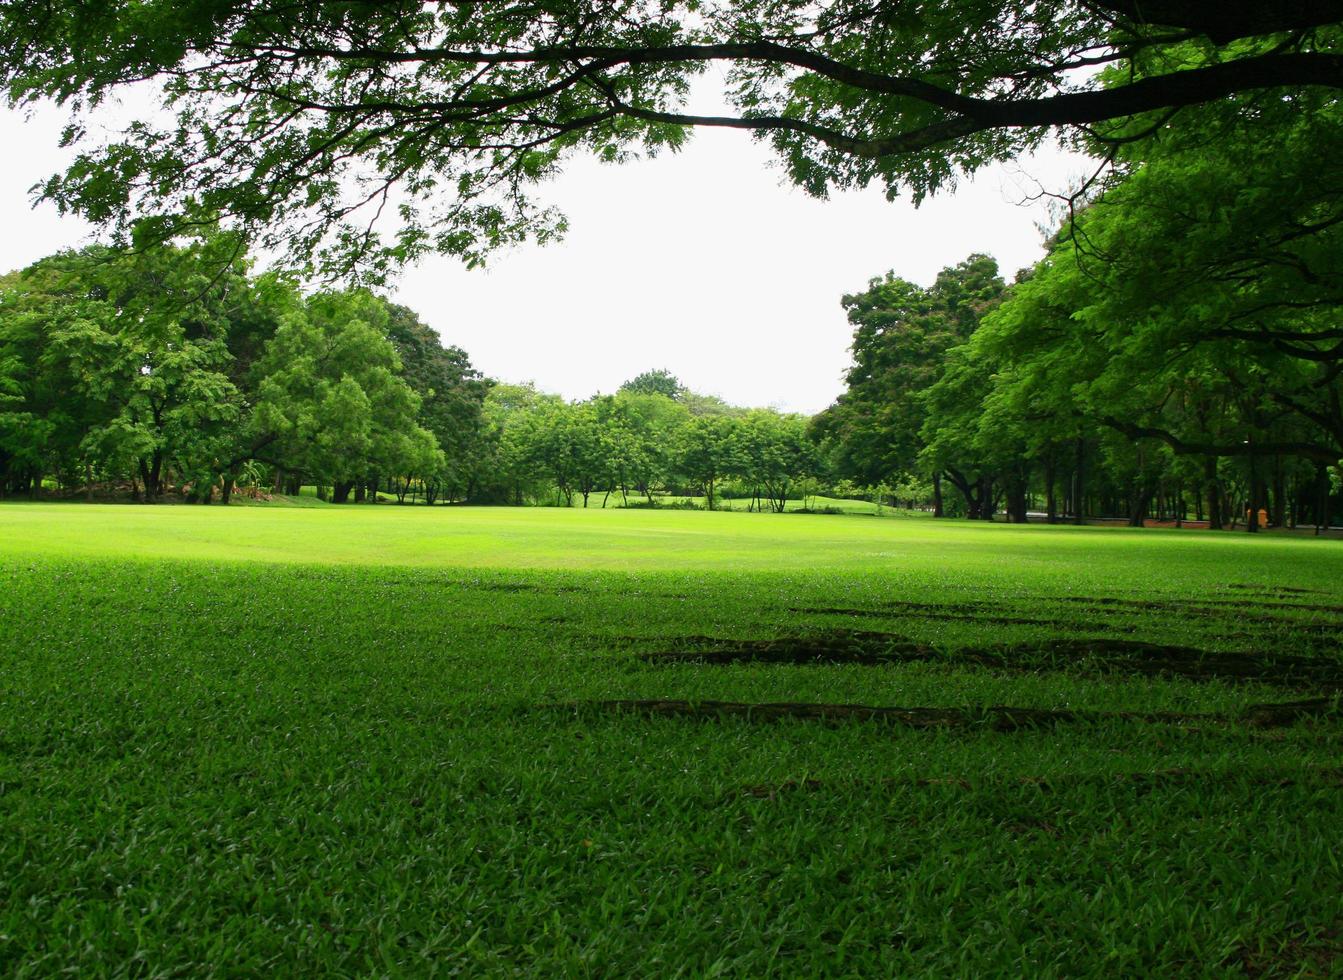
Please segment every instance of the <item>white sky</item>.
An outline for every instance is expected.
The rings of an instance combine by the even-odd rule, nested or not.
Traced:
[[[1037,181],[1061,191],[1085,170],[1083,160],[1045,153],[1011,168],[995,168],[916,210],[907,200],[888,204],[876,189],[817,201],[784,184],[768,150],[740,132],[700,131],[682,153],[614,167],[578,160],[543,195],[568,214],[571,229],[565,241],[545,247],[528,246],[497,256],[486,270],[468,271],[451,259],[431,259],[405,272],[393,292],[493,378],[528,381],[572,399],[612,390],[644,369],[668,368],[690,387],[737,403],[811,413],[821,410],[841,392],[851,332],[838,301],[888,270],[922,284],[975,250],[995,255],[1006,279],[1042,256],[1040,224],[1048,222],[1044,203],[1022,204]],[[62,117],[57,111],[30,119],[0,108],[0,272],[88,240],[90,229],[47,208],[30,209],[28,187],[59,168],[64,155],[56,147]]]

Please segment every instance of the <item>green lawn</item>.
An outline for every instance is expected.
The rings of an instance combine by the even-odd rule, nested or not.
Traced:
[[[1343,726],[1334,699],[1343,687],[1343,543],[1281,536],[674,511],[353,507],[151,507],[11,504],[0,506],[0,975],[169,974],[993,975],[1336,975],[1343,971]],[[855,718],[851,705],[912,709]],[[1300,712],[1255,707],[1302,700]]]

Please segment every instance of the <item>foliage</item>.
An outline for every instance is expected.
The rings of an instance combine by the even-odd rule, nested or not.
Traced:
[[[104,119],[98,111],[131,84],[157,93],[160,108],[147,110],[106,145],[90,145],[45,190],[61,207],[117,224],[125,235],[165,240],[201,221],[222,217],[270,250],[284,244],[298,260],[314,257],[328,273],[380,275],[432,249],[474,261],[529,234],[545,240],[563,231],[563,220],[532,199],[531,190],[579,152],[612,162],[680,146],[695,126],[728,126],[770,141],[793,182],[814,194],[870,183],[920,199],[964,174],[1039,146],[1052,133],[1089,142],[1096,124],[1114,120],[1132,142],[1157,113],[1246,93],[1339,89],[1338,10],[1329,3],[1277,4],[1048,0],[899,7],[853,0],[822,4],[790,0],[509,0],[464,4],[393,2],[263,5],[250,0],[216,0],[184,6],[176,0],[13,0],[0,8],[0,81],[14,101],[59,100],[72,111],[68,140],[87,144]],[[704,115],[689,104],[692,80],[721,76],[726,114]],[[1249,106],[1237,120],[1254,127],[1258,117]]]
[[[656,369],[643,372],[620,386],[620,391],[633,394],[660,395],[672,399],[678,399],[686,389],[672,373],[664,369]]]
[[[304,298],[293,284],[277,276],[251,276],[245,261],[232,257],[226,273],[216,272],[221,258],[236,255],[238,244],[227,236],[208,235],[185,245],[132,252],[95,248],[48,258],[0,282],[0,493],[31,491],[50,475],[61,488],[130,481],[146,499],[158,499],[171,486],[191,499],[208,502],[216,491],[226,499],[240,478],[260,479],[262,462],[275,473],[275,482],[334,484],[341,500],[359,480],[461,481],[480,426],[479,405],[485,386],[459,349],[448,350],[408,312],[366,292],[329,292]],[[394,338],[411,353],[412,378],[424,397],[407,385]]]
[[[846,377],[848,387],[837,403],[812,422],[812,436],[824,445],[839,472],[866,485],[906,478],[913,475],[950,473],[964,493],[978,494],[977,478],[966,474],[973,464],[961,455],[924,451],[930,438],[936,438],[936,422],[931,424],[925,395],[943,377],[949,349],[969,339],[984,314],[996,304],[1005,289],[993,258],[977,253],[939,273],[933,285],[925,289],[891,274],[872,280],[864,293],[844,296],[843,304],[855,329],[852,347],[854,362]],[[967,396],[966,409],[979,402]]]
[[[1343,456],[1343,339],[1336,322],[1343,303],[1343,239],[1339,235],[1342,176],[1334,149],[1343,138],[1339,108],[1329,93],[1304,90],[1269,98],[1245,96],[1185,110],[1138,147],[1113,126],[1096,134],[1097,146],[1108,140],[1110,171],[1073,199],[1048,256],[1005,293],[998,282],[990,295],[972,288],[939,305],[928,291],[890,275],[844,301],[855,327],[853,364],[846,393],[813,423],[813,434],[840,473],[863,482],[922,473],[932,476],[939,509],[938,480],[952,482],[968,517],[992,517],[1003,502],[1010,520],[1021,521],[1042,501],[1049,520],[1092,513],[1121,514],[1136,526],[1150,515],[1183,522],[1192,510],[1215,527],[1264,509],[1271,524],[1328,523],[1332,510],[1327,470]]]
[[[396,349],[402,366],[401,376],[421,400],[418,422],[432,434],[443,453],[444,465],[437,473],[423,469],[419,472],[428,477],[427,485],[447,496],[465,498],[473,492],[473,462],[480,452],[483,435],[482,405],[492,383],[471,366],[467,352],[456,346],[445,347],[439,335],[411,310],[401,305],[389,304],[386,332]]]

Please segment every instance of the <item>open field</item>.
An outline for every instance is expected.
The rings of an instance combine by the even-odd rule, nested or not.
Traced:
[[[153,507],[0,505],[0,973],[220,973],[902,974],[1329,976],[1343,972],[1343,717],[1343,546],[1309,538],[817,516],[618,510]]]

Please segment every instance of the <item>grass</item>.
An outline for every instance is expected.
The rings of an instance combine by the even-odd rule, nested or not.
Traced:
[[[1342,969],[1343,722],[1329,707],[1343,669],[1343,550],[1337,542],[1285,537],[718,513],[427,508],[202,508],[0,505],[0,974],[171,973],[981,975],[1337,975]],[[939,725],[702,711],[707,702],[947,708]],[[1293,724],[1257,724],[1252,705],[1326,697]],[[1057,714],[1007,731],[984,710],[997,704]],[[688,701],[681,716],[650,715],[646,703]]]

